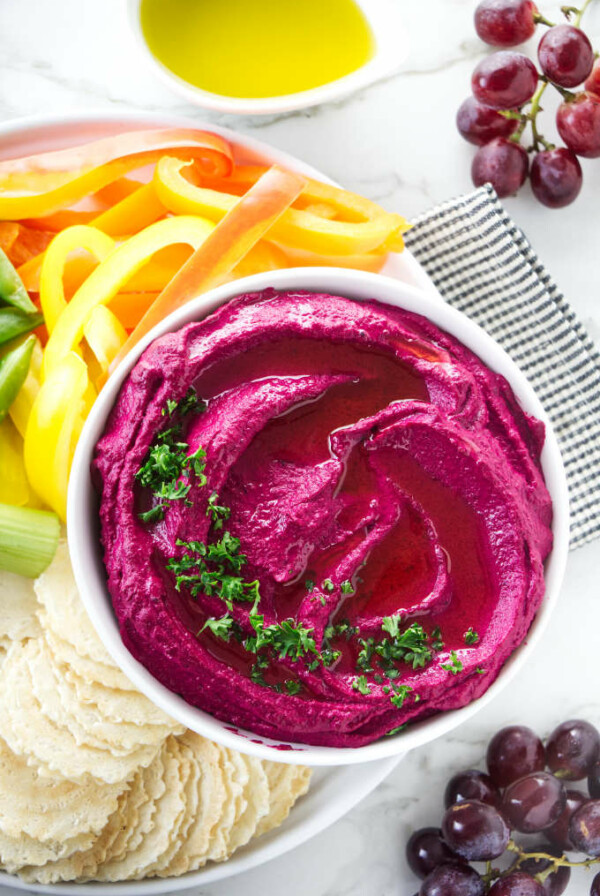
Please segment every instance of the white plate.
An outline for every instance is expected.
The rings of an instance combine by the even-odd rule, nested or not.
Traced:
[[[16,894],[22,891],[77,896],[138,896],[179,891],[216,882],[256,867],[285,853],[316,835],[341,818],[377,787],[400,761],[401,755],[353,767],[315,769],[309,793],[301,799],[288,818],[281,826],[236,852],[228,862],[208,866],[200,871],[167,880],[160,879],[116,884],[59,884],[46,886],[24,883],[14,876],[0,872],[0,886]],[[55,149],[130,129],[171,126],[202,127],[196,120],[141,114],[91,115],[86,113],[79,116],[36,116],[0,125],[0,158],[8,158]],[[255,140],[243,138],[231,131],[206,124],[206,129],[216,131],[243,148],[251,156],[256,154],[303,171],[311,176],[327,179],[312,168]],[[436,294],[434,287],[413,258],[407,253],[393,259],[385,270],[391,274]]]

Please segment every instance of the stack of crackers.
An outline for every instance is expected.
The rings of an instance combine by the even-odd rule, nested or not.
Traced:
[[[235,850],[280,824],[309,785],[310,769],[255,759],[213,743],[175,723],[133,687],[102,646],[89,620],[74,584],[66,542],[62,541],[52,565],[31,587],[29,580],[3,573],[0,579],[0,867],[29,881],[49,884],[61,881],[118,881],[175,876],[230,857]]]

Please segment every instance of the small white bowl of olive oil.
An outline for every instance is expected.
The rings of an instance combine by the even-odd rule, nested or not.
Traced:
[[[408,54],[406,33],[400,18],[398,0],[215,0],[129,0],[131,24],[139,43],[163,80],[192,103],[217,112],[248,114],[274,114],[334,101],[395,73]]]

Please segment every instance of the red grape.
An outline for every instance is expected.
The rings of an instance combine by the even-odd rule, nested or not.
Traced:
[[[535,833],[551,826],[559,817],[564,809],[566,802],[566,795],[564,787],[558,779],[546,772],[538,771],[525,776],[511,784],[504,793],[503,804],[503,813],[513,828],[524,833]]]
[[[585,720],[569,720],[558,726],[552,733],[547,741],[546,750],[547,764],[551,771],[563,780],[580,780],[586,778],[600,754],[600,735],[595,727]]]
[[[550,208],[561,208],[573,202],[577,197],[581,189],[583,178],[581,167],[576,155],[571,150],[562,147],[551,150],[545,150],[536,154],[531,165],[530,177],[533,193],[542,204]],[[564,777],[573,780],[574,776],[565,774]]]
[[[406,846],[406,857],[409,866],[416,876],[424,878],[438,865],[454,862],[463,864],[463,860],[450,849],[442,839],[441,829],[433,827],[427,827],[413,833]]]
[[[434,869],[422,883],[418,896],[484,896],[486,890],[484,882],[478,873],[472,868],[468,866],[442,865]]]
[[[600,872],[593,879],[590,891],[590,896],[600,896]]]
[[[600,759],[592,767],[588,776],[588,788],[590,796],[595,799],[600,799]]]
[[[508,137],[514,132],[518,125],[518,120],[506,118],[497,111],[480,104],[473,97],[469,97],[463,102],[458,111],[456,120],[458,129],[463,138],[476,145],[483,145],[498,136]]]
[[[591,73],[585,82],[585,90],[600,100],[600,58],[597,58]]]
[[[475,11],[475,28],[480,38],[490,45],[504,47],[513,47],[529,39],[534,33],[536,24],[534,19],[537,9],[532,0],[481,0]]]
[[[542,885],[545,896],[562,896],[569,882],[571,875],[571,869],[566,866],[560,866],[545,878]],[[539,859],[529,858],[520,863],[519,868],[530,875],[537,875],[548,869],[551,863],[551,859]],[[529,853],[544,853],[558,858],[562,856],[562,850],[551,847],[544,843],[540,843],[526,847]]]
[[[515,194],[527,177],[529,162],[526,150],[521,146],[504,138],[496,138],[487,144],[479,148],[473,159],[471,172],[474,185],[481,186],[487,182],[491,183],[500,198]]]
[[[467,800],[474,800],[498,807],[501,801],[499,792],[488,775],[478,770],[469,770],[454,775],[447,784],[444,799],[445,809],[454,804]]]
[[[510,835],[509,829],[504,819],[497,809],[487,804],[472,800],[462,802],[452,806],[446,811],[442,823],[443,838],[453,851],[469,861],[482,861],[497,858],[505,851]]]
[[[569,825],[569,836],[576,850],[584,853],[589,856],[596,857],[600,856],[600,800],[589,800],[573,813]]]
[[[498,879],[489,890],[489,896],[545,896],[544,888],[536,879],[521,871],[517,871],[511,873],[505,877]]]
[[[475,69],[472,78],[472,87],[475,98],[482,104],[497,110],[513,109],[521,106],[530,100],[535,92],[538,81],[538,73],[532,61],[523,54],[507,51],[501,51],[484,58]]]
[[[572,815],[583,803],[587,801],[587,797],[583,793],[573,790],[566,790],[566,804],[563,811],[555,823],[549,828],[545,830],[545,836],[554,844],[562,850],[567,851],[574,849],[569,836],[569,823]]]
[[[490,776],[497,787],[505,787],[518,779],[531,772],[540,771],[545,768],[545,753],[542,741],[531,729],[525,726],[509,726],[502,729],[492,738],[487,751],[487,763]]]
[[[562,24],[550,28],[545,34],[540,42],[538,49],[538,58],[544,74],[555,83],[566,88],[572,88],[582,83],[590,74],[594,61],[594,54],[591,43],[585,33],[577,27],[567,24]]]
[[[557,113],[557,124],[560,135],[568,147],[579,156],[590,158],[600,157],[600,100],[589,94],[581,93],[574,100],[563,102],[560,106]]]

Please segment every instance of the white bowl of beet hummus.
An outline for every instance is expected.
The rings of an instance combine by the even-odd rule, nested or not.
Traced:
[[[416,289],[379,275],[320,268],[271,272],[230,283],[201,296],[163,321],[123,362],[99,396],[80,438],[71,476],[68,513],[69,540],[77,583],[89,614],[108,650],[134,683],[167,713],[203,735],[254,755],[316,765],[358,762],[403,752],[450,731],[515,677],[537,642],[557,598],[568,548],[568,500],[564,473],[554,433],[530,385],[502,349],[465,316]]]

